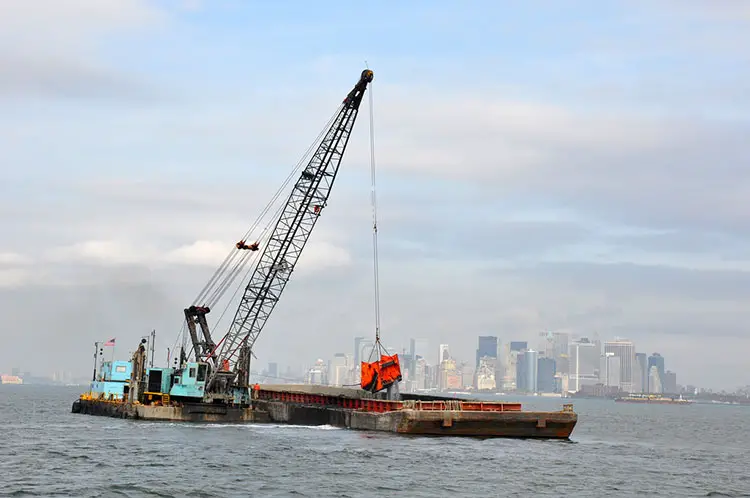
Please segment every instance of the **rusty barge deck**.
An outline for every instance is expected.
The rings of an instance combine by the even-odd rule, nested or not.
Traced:
[[[94,399],[85,395],[74,402],[72,411],[76,413],[146,420],[235,423],[276,423],[298,425],[329,425],[342,428],[418,435],[568,439],[578,421],[571,405],[564,405],[562,410],[547,412],[523,411],[520,403],[492,402],[445,397],[425,396],[403,394],[397,402],[354,389],[334,388],[322,386],[283,385],[275,386],[267,385],[256,390],[249,406],[232,406],[198,403],[154,402],[150,404],[131,403],[114,400]]]

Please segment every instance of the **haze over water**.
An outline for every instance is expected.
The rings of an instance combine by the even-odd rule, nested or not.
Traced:
[[[0,463],[0,496],[275,496],[408,496],[413,497],[468,496],[750,496],[750,475],[747,470],[750,427],[748,407],[722,405],[658,406],[627,405],[605,400],[574,400],[580,419],[570,442],[411,437],[337,429],[268,425],[204,425],[142,422],[72,414],[69,409],[81,388],[53,388],[37,386],[0,386],[0,445],[5,451]],[[559,399],[522,398],[526,409],[559,409],[563,401]]]

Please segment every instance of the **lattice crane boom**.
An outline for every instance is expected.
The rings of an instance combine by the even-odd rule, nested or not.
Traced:
[[[203,343],[213,350],[210,356],[214,367],[209,380],[209,389],[218,389],[215,382],[218,376],[226,375],[228,369],[233,367],[235,375],[241,376],[247,372],[250,355],[254,344],[280,297],[319,217],[327,202],[360,107],[367,85],[373,80],[373,72],[368,69],[362,72],[359,80],[340,106],[337,114],[293,188],[246,286],[236,313],[227,333],[216,347],[208,336]],[[239,377],[232,382],[242,381]]]

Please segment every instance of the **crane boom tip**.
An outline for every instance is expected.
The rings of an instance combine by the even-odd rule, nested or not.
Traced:
[[[366,70],[363,70],[361,76],[361,80],[365,80],[368,83],[372,81],[374,77],[374,72],[368,69],[364,69]]]

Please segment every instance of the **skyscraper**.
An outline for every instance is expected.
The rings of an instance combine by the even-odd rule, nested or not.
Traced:
[[[635,376],[641,383],[637,386],[636,392],[644,393],[648,393],[648,364],[647,355],[644,353],[636,353],[636,368],[638,369],[639,375]]]
[[[328,372],[330,385],[339,386],[349,383],[348,372],[349,374],[349,367],[345,353],[336,353],[333,358],[329,363]]]
[[[440,344],[439,347],[439,352],[438,359],[437,363],[438,365],[443,361],[450,359],[450,356],[448,348],[448,344]]]
[[[553,358],[542,357],[538,358],[537,379],[537,391],[540,392],[550,393],[556,391],[555,387],[556,385],[555,379],[556,367],[555,361]]]
[[[653,393],[658,394],[663,392],[661,381],[657,366],[654,365],[649,368],[649,393]]]
[[[581,390],[582,386],[587,385],[595,385],[599,379],[600,357],[601,353],[597,344],[584,337],[570,344],[570,357],[569,361],[570,381],[569,389],[576,392]]]
[[[516,370],[515,379],[515,386],[517,391],[524,392],[528,390],[528,386],[526,372],[526,362],[525,351],[520,352],[515,352],[515,366]]]
[[[521,351],[526,350],[528,346],[526,341],[511,341],[510,344],[510,351]]]
[[[634,392],[633,377],[633,373],[635,361],[635,351],[633,342],[626,340],[617,340],[605,342],[604,347],[605,353],[612,353],[620,359],[620,389],[626,392]]]
[[[526,390],[533,393],[537,393],[538,369],[538,362],[539,356],[537,351],[533,350],[527,350],[524,355],[525,359],[524,361],[526,372]]]
[[[268,376],[272,378],[277,378],[278,376],[278,364],[275,362],[269,362],[268,365]]]
[[[602,358],[602,363],[600,371],[600,382],[607,387],[614,387],[619,388],[621,384],[620,374],[621,372],[621,359],[612,352],[605,352]]]
[[[522,392],[537,392],[538,368],[538,364],[539,356],[537,351],[533,350],[528,350],[517,353],[516,373],[516,390]]]
[[[666,371],[663,377],[664,378],[663,385],[663,393],[676,394],[677,392],[677,384],[676,373],[670,371]]]
[[[360,357],[361,347],[361,343],[367,338],[359,336],[361,337],[355,337],[354,340],[354,362],[358,369],[360,364],[361,359]]]
[[[495,336],[478,336],[478,347],[476,353],[476,361],[475,368],[478,368],[480,363],[480,359],[484,357],[494,358],[498,358],[498,338]]]
[[[664,365],[664,359],[659,353],[655,352],[648,359],[648,369],[650,373],[653,366],[654,368],[655,366],[659,380],[659,385],[663,390],[664,386],[664,376],[665,372]],[[656,391],[652,391],[652,383],[650,383],[648,387],[648,392],[658,392]],[[663,391],[657,391],[662,393]]]

